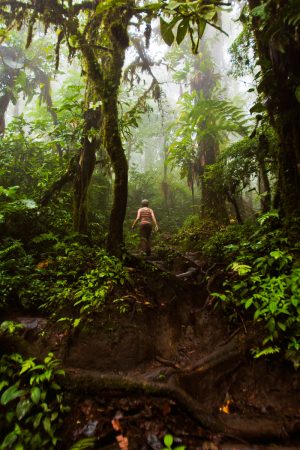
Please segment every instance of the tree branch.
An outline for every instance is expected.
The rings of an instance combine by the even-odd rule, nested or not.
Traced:
[[[61,190],[65,185],[66,184],[73,181],[76,173],[76,168],[78,157],[73,157],[70,162],[69,167],[66,173],[62,175],[60,179],[54,182],[51,186],[43,195],[40,201],[40,206],[44,207],[47,206],[50,201],[55,194],[61,191]]]

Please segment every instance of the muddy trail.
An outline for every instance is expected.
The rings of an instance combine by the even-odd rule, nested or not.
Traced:
[[[80,438],[95,437],[95,449],[162,449],[164,436],[170,433],[173,437],[173,446],[207,450],[228,449],[300,448],[300,376],[289,363],[278,358],[253,360],[250,352],[257,340],[258,328],[254,330],[252,322],[231,323],[222,311],[211,302],[210,295],[222,282],[222,273],[214,268],[207,268],[197,253],[179,256],[171,261],[143,261],[133,256],[127,265],[135,285],[114,304],[106,305],[105,311],[95,317],[92,326],[77,329],[71,333],[64,331],[61,326],[36,317],[18,317],[25,327],[23,340],[30,349],[30,354],[43,355],[50,351],[62,359],[66,373],[64,385],[72,409],[65,421],[63,441],[66,449]]]

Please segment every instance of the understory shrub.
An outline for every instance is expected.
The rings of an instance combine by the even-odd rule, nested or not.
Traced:
[[[0,248],[0,308],[5,309],[13,303],[29,310],[41,309],[57,319],[67,315],[64,319],[72,324],[77,326],[83,318],[89,317],[95,312],[100,311],[108,298],[112,297],[115,289],[123,287],[125,283],[130,281],[128,273],[119,259],[108,255],[104,250],[93,247],[77,241],[71,242],[67,239],[61,242],[53,233],[46,233],[35,238],[30,242],[31,254],[26,253],[24,246],[20,241],[9,240]]]
[[[249,238],[237,244],[227,246],[228,255],[233,258],[229,265],[226,279],[223,285],[224,290],[213,294],[226,309],[230,311],[232,316],[237,318],[241,314],[247,317],[250,313],[255,322],[261,322],[264,327],[264,333],[258,346],[252,350],[255,357],[277,353],[284,350],[286,357],[292,361],[295,367],[300,366],[300,262],[299,257],[300,245],[299,241],[291,240],[287,235],[286,228],[279,220],[278,214],[274,211],[261,216],[258,220],[258,228]]]
[[[20,450],[46,448],[50,450],[56,448],[59,440],[58,433],[63,421],[63,417],[70,408],[64,404],[64,398],[59,381],[64,372],[60,367],[60,362],[54,358],[53,354],[49,353],[42,363],[37,362],[35,358],[25,358],[17,353],[9,355],[2,355],[0,362],[0,423],[1,429],[0,450],[9,449]]]
[[[104,250],[81,244],[77,242],[68,243],[55,241],[51,252],[35,265],[34,269],[24,282],[18,293],[20,303],[27,308],[41,308],[55,318],[69,322],[74,326],[78,326],[81,320],[90,316],[101,308],[117,286],[122,286],[130,279],[120,259],[107,255]]]
[[[203,219],[196,215],[192,215],[187,217],[183,224],[183,225],[174,237],[173,242],[178,245],[182,248],[187,251],[200,251],[209,238],[213,236],[218,231],[225,228],[223,226],[216,222],[211,219]]]

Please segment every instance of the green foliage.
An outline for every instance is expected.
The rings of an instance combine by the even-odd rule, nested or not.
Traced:
[[[3,321],[0,325],[0,336],[7,335],[13,335],[20,330],[23,329],[23,325],[12,321]]]
[[[179,46],[188,32],[192,45],[192,52],[197,53],[199,49],[200,40],[203,35],[207,24],[208,24],[222,31],[216,24],[218,7],[212,4],[203,4],[202,0],[197,0],[192,2],[180,1],[175,0],[164,6],[163,12],[172,18],[170,22],[165,21],[163,17],[160,17],[160,21],[161,35],[166,44],[170,46],[175,40]],[[176,25],[176,36],[173,31],[173,30]]]
[[[180,107],[181,111],[179,117],[172,125],[175,130],[173,141],[169,148],[169,152],[168,161],[174,165],[179,166],[182,177],[190,178],[192,168],[197,171],[199,176],[201,169],[197,166],[201,165],[201,159],[199,153],[199,144],[209,139],[213,139],[216,143],[226,142],[229,133],[243,135],[247,132],[248,120],[242,111],[231,102],[212,95],[209,99],[205,98],[202,92],[200,94],[195,92],[191,93],[185,93],[180,101]]]
[[[88,437],[90,438],[86,438],[82,439],[74,444],[69,450],[83,450],[89,448],[94,448],[95,440],[97,440],[93,437]]]
[[[211,219],[206,218],[202,219],[197,215],[191,215],[186,218],[183,225],[176,234],[173,238],[173,242],[183,248],[183,249],[191,251],[202,250],[204,246],[208,239],[212,237],[218,231],[223,228],[219,224]]]
[[[108,255],[103,251],[98,251],[96,254],[97,267],[89,271],[79,278],[77,286],[72,294],[74,301],[74,307],[79,307],[79,319],[86,318],[101,310],[109,296],[117,286],[122,286],[129,281],[129,277],[122,264],[121,261],[114,257]]]
[[[36,237],[32,240],[30,248],[31,254],[24,250],[24,246],[18,241],[7,240],[0,250],[0,309],[8,308],[12,304],[18,304],[27,309],[35,309],[42,308],[49,313],[53,313],[56,319],[62,318],[76,328],[83,319],[92,317],[95,312],[100,310],[108,299],[113,297],[115,290],[130,281],[129,276],[119,259],[108,256],[104,251],[76,242],[76,238],[72,237],[73,242],[68,239],[62,241],[52,233],[47,233]]]
[[[4,223],[9,217],[15,213],[23,213],[29,210],[34,209],[38,206],[36,204],[32,199],[26,198],[24,196],[18,194],[19,186],[15,186],[7,188],[0,186],[0,223]]]
[[[271,129],[262,133],[258,133],[252,138],[247,137],[230,145],[222,151],[215,163],[206,168],[204,176],[205,180],[210,181],[216,193],[227,195],[231,202],[234,198],[237,201],[238,196],[247,191],[253,190],[253,183],[254,177],[258,176],[262,164],[263,164],[271,185],[271,181],[276,179],[276,155],[278,148],[278,142],[274,133]],[[256,199],[261,199],[257,193]]]
[[[255,45],[254,34],[251,26],[248,6],[246,4],[241,11],[240,21],[242,22],[243,28],[241,33],[237,37],[232,44],[229,49],[229,53],[231,57],[231,67],[230,74],[235,78],[243,77],[250,74],[253,76],[255,71],[256,62],[255,53]]]
[[[170,434],[166,434],[164,437],[164,442],[165,448],[164,446],[163,450],[185,450],[186,447],[181,445],[182,446],[179,446],[173,447],[174,439],[172,435]]]
[[[243,225],[231,224],[226,227],[219,230],[214,233],[206,239],[202,247],[202,251],[206,258],[212,263],[218,262],[224,264],[229,264],[232,258],[233,253],[239,249],[239,245],[241,241],[246,239],[253,233],[255,229],[255,225],[251,223],[247,223]]]
[[[122,286],[129,281],[129,276],[119,259],[109,256],[103,251],[75,242],[61,242],[51,234],[36,237],[33,243],[38,245],[38,250],[43,242],[47,242],[47,251],[38,263],[27,268],[22,275],[18,275],[17,284],[13,274],[6,273],[6,283],[10,287],[14,283],[11,294],[26,308],[41,308],[48,313],[52,313],[55,318],[70,324],[75,328],[85,319],[92,318],[94,313],[99,312],[109,298],[113,297],[114,290]],[[4,294],[6,288],[3,286]]]
[[[1,433],[2,442],[0,444],[0,449],[36,449],[43,448],[52,449],[57,448],[58,440],[58,431],[61,426],[63,415],[68,411],[68,407],[64,405],[59,379],[64,373],[60,367],[60,362],[54,358],[50,352],[42,363],[38,363],[35,358],[24,359],[20,354],[5,355],[1,356],[0,373],[0,402],[1,406],[0,411]]]
[[[16,297],[18,292],[23,286],[28,275],[33,269],[34,265],[32,256],[28,255],[24,249],[23,244],[19,241],[10,239],[5,241],[0,247],[0,310],[6,308]]]
[[[45,139],[45,131],[40,129],[35,123],[27,122],[22,115],[17,117],[11,122],[7,128],[4,136],[0,141],[0,155],[2,163],[0,174],[0,183],[7,188],[10,186],[20,186],[20,192],[32,197],[34,199],[38,198],[41,188],[45,187],[50,180],[59,172],[59,162],[57,154],[54,151],[54,146],[52,142]],[[43,132],[43,139],[40,137]]]
[[[292,356],[296,367],[297,353],[300,347],[300,275],[299,260],[297,260],[295,251],[299,248],[299,242],[290,242],[283,228],[278,226],[278,215],[272,211],[259,219],[260,225],[256,232],[247,240],[241,241],[239,245],[227,247],[233,259],[228,268],[230,271],[224,284],[224,292],[214,294],[221,302],[235,311],[248,311],[252,313],[254,322],[261,322],[265,327],[259,348],[253,349],[254,356],[258,357],[278,352],[282,349],[287,351],[286,356]]]

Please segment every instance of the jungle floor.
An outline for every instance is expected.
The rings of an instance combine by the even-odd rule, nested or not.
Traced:
[[[286,361],[273,356],[269,359],[253,359],[250,351],[256,344],[260,330],[241,320],[237,323],[230,322],[225,314],[211,302],[209,294],[222,282],[222,272],[206,266],[198,253],[182,255],[167,263],[155,260],[155,256],[146,262],[133,255],[127,264],[135,285],[120,293],[119,303],[107,305],[102,313],[94,319],[93,325],[70,333],[63,330],[61,325],[36,317],[17,317],[26,328],[22,338],[33,354],[41,356],[51,350],[62,360],[66,371],[64,385],[71,408],[64,425],[63,448],[68,449],[77,439],[95,436],[97,449],[149,449],[158,450],[164,448],[163,440],[166,433],[174,437],[173,448],[184,445],[188,449],[216,450],[221,449],[300,449],[300,374]],[[211,277],[207,286],[207,275],[211,269]]]

